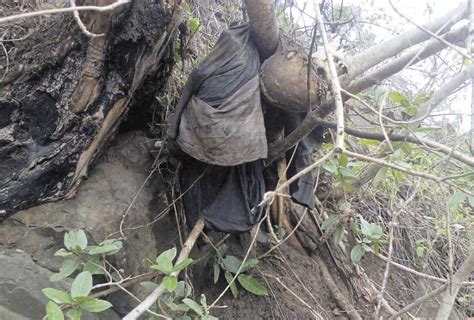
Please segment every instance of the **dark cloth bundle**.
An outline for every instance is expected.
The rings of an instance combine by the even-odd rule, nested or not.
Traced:
[[[185,154],[182,158],[183,169],[180,175],[180,185],[185,209],[189,223],[193,225],[200,217],[204,217],[209,228],[223,232],[236,233],[247,231],[261,219],[263,209],[257,205],[262,201],[265,190],[263,159],[267,158],[267,142],[265,126],[260,97],[259,80],[260,58],[251,38],[249,24],[240,24],[223,31],[214,48],[189,76],[168,131],[169,138],[176,143]],[[295,156],[288,169],[289,177],[310,164],[314,146],[319,144],[313,134],[300,141]],[[294,200],[312,209],[314,205],[313,191],[314,181],[312,174],[307,174],[289,187]],[[304,117],[304,114],[283,112],[281,120],[285,122],[285,134],[288,134],[297,127]],[[270,179],[272,188],[276,183],[275,179]]]
[[[199,217],[204,217],[210,228],[225,232],[245,232],[260,220],[263,210],[257,206],[262,200],[265,190],[262,159],[267,157],[267,144],[261,104],[258,75],[260,64],[258,53],[250,38],[249,25],[243,24],[231,27],[223,32],[212,51],[192,72],[184,89],[168,134],[187,155],[183,160],[183,169],[180,175],[180,182],[186,214],[190,223],[194,224]]]

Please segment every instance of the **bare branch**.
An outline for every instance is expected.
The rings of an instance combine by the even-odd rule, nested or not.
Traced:
[[[411,135],[397,134],[389,134],[388,136],[391,141],[400,142],[407,142],[421,145],[425,145],[436,150],[444,154],[450,154],[455,159],[471,167],[474,167],[474,158],[464,154],[458,151],[453,151],[453,149],[447,146],[429,139],[410,136]],[[350,135],[360,138],[380,141],[384,141],[385,137],[381,134],[373,132],[369,132],[357,130],[352,128],[346,127],[345,132]],[[330,122],[322,120],[317,120],[315,125],[320,125],[329,128],[333,128],[335,129],[337,125],[333,122]]]
[[[328,115],[333,110],[334,98],[323,103],[314,111],[307,114],[301,125],[282,140],[276,141],[269,146],[269,164],[293,146],[307,135],[316,127],[318,120]],[[384,79],[389,77],[406,67],[406,65],[414,56],[418,54],[418,50],[413,52],[403,55],[377,70],[362,78],[351,83],[346,90],[354,94],[356,94],[375,85]],[[435,39],[433,39],[427,42],[425,50],[418,56],[418,62],[442,50],[446,46]],[[463,26],[443,35],[449,41],[458,41],[467,37],[467,26]]]
[[[0,24],[17,20],[27,18],[52,14],[66,13],[70,12],[83,11],[95,11],[102,12],[114,10],[116,8],[126,4],[131,3],[131,0],[119,0],[111,5],[103,6],[82,6],[62,8],[52,9],[26,13],[0,18]]]
[[[331,88],[334,98],[336,113],[337,128],[336,129],[336,141],[335,146],[336,150],[344,150],[344,115],[343,102],[341,94],[341,88],[333,58],[333,57],[329,51],[329,44],[324,26],[323,21],[320,10],[318,5],[315,6],[315,11],[317,23],[320,31],[329,68],[329,75],[331,84]]]
[[[274,1],[270,0],[245,0],[246,5],[253,36],[255,40],[255,44],[262,60],[264,60],[272,55],[277,49],[279,42],[279,31],[275,13],[275,8]]]
[[[81,19],[78,11],[77,10],[73,12],[74,18],[83,33],[87,36],[91,38],[105,36],[105,33],[97,34],[93,33],[88,31],[86,27],[83,23]],[[73,8],[77,7],[75,3],[75,0],[70,0],[70,4],[72,8]]]
[[[374,66],[385,60],[398,54],[402,51],[417,44],[429,39],[430,35],[416,28],[414,28],[387,41],[372,47],[352,58],[349,63],[352,67],[350,76],[352,79]],[[447,13],[446,15],[424,26],[425,29],[438,34],[442,34],[449,30],[450,27],[467,15],[467,7],[465,3],[456,9]]]
[[[461,286],[463,281],[469,277],[472,271],[474,271],[474,253],[471,249],[471,254],[467,257],[458,270],[454,275],[452,281],[452,288],[446,288],[444,292],[441,297],[440,306],[436,318],[441,320],[448,319],[450,314],[458,292]]]

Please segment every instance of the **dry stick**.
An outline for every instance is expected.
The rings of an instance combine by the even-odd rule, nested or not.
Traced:
[[[389,3],[393,10],[399,15],[414,25],[419,29],[431,36],[431,37],[436,39],[454,50],[465,58],[471,61],[471,57],[467,54],[455,46],[436,34],[424,27],[418,24],[403,14],[393,5],[392,0],[389,0]]]
[[[446,210],[446,231],[448,246],[448,287],[451,292],[452,288],[452,284],[454,271],[454,264],[453,251],[454,251],[453,247],[451,231],[451,211],[448,202],[447,191],[445,191],[440,182],[438,185],[444,197],[444,202]]]
[[[443,177],[439,177],[439,176],[423,172],[409,169],[403,167],[395,164],[393,164],[384,160],[371,157],[346,150],[342,152],[347,155],[357,159],[375,163],[397,170],[406,173],[410,175],[416,176],[437,182],[443,182],[469,195],[474,195],[471,191],[444,180]]]
[[[129,313],[122,320],[135,320],[139,317],[156,302],[165,291],[166,290],[162,283],[151,293],[151,294]],[[184,244],[177,259],[176,264],[180,263],[189,257],[189,255],[199,235],[204,228],[205,224],[204,219],[199,219],[195,225],[190,233],[188,238]],[[177,277],[179,275],[180,271],[174,271],[169,275]]]
[[[25,18],[29,18],[39,16],[51,14],[55,14],[71,12],[80,11],[95,11],[102,12],[114,10],[116,8],[131,2],[131,0],[120,0],[110,5],[104,6],[80,6],[63,8],[44,10],[34,12],[30,12],[6,17],[0,18],[0,24]]]
[[[448,280],[420,272],[403,265],[392,260],[391,259],[390,264],[402,270],[406,271],[415,275],[419,277],[442,283],[446,283]],[[372,252],[375,256],[381,259],[381,260],[388,261],[388,258],[380,254],[381,253],[377,254],[374,252]],[[464,286],[474,286],[474,282],[469,281],[465,281],[461,283]]]
[[[452,288],[446,288],[440,299],[440,307],[437,313],[436,319],[441,320],[448,319],[450,314],[458,292],[462,284],[463,280],[467,279],[474,270],[474,252],[471,247],[471,252],[454,275],[452,281]]]
[[[394,37],[384,42],[374,46],[357,55],[350,60],[350,64],[353,68],[349,77],[353,79],[369,69],[389,58],[394,57],[404,50],[431,38],[427,33],[422,31],[417,28],[415,28]],[[441,33],[448,31],[450,27],[460,20],[466,15],[467,7],[466,3],[463,3],[462,5],[430,23],[424,25],[425,28],[431,31],[438,31]]]
[[[392,210],[393,216],[392,220],[389,224],[390,231],[389,232],[389,248],[387,260],[386,264],[383,278],[381,288],[378,294],[377,301],[378,299],[375,312],[375,320],[379,319],[379,312],[381,307],[385,289],[388,279],[390,268],[390,263],[392,258],[393,250],[393,246],[394,230],[397,220],[398,213],[393,211]]]
[[[343,102],[341,92],[341,88],[338,77],[334,61],[332,56],[329,50],[329,44],[326,32],[324,26],[323,20],[318,4],[315,7],[315,14],[318,26],[320,31],[329,68],[330,79],[331,83],[331,89],[334,97],[336,121],[337,125],[336,131],[336,135],[337,133],[335,147],[336,151],[342,151],[344,148],[344,115]]]
[[[400,310],[395,314],[391,316],[388,320],[394,320],[418,306],[424,302],[435,297],[445,290],[448,284],[444,284],[427,294],[419,298],[410,304]]]
[[[287,286],[277,277],[270,274],[263,274],[264,276],[269,277],[273,279],[279,283],[282,287],[290,293],[299,301],[310,310],[311,314],[316,318],[318,319],[322,319],[320,315],[315,311],[313,307],[306,302]]]
[[[450,147],[432,140],[424,138],[402,134],[389,134],[390,141],[407,142],[422,145],[432,148],[444,154],[451,154],[452,158],[453,158],[471,167],[474,167],[474,158],[470,156],[454,150]],[[375,132],[368,132],[362,131],[347,127],[345,127],[345,132],[349,135],[360,138],[367,139],[382,141],[385,139],[383,135]],[[315,124],[331,128],[336,128],[336,123],[322,120],[317,120]],[[467,173],[469,175],[473,173]],[[451,177],[448,179],[452,179]]]
[[[86,27],[83,23],[81,19],[78,11],[77,10],[73,12],[74,18],[83,33],[87,36],[91,38],[105,36],[105,33],[97,34],[93,33],[88,31]],[[75,0],[70,0],[70,4],[72,8],[75,8],[76,7]]]
[[[379,110],[378,113],[378,119],[381,130],[390,149],[392,153],[395,152],[395,151],[389,138],[383,123],[382,116],[383,112],[383,108],[385,104],[388,93],[388,92],[385,94],[384,95],[382,101],[380,104]]]
[[[314,258],[317,263],[319,267],[324,281],[327,287],[330,291],[332,295],[335,299],[338,306],[347,313],[350,319],[355,320],[362,320],[362,319],[358,312],[354,308],[350,302],[346,299],[337,286],[334,281],[325,263],[318,257]]]

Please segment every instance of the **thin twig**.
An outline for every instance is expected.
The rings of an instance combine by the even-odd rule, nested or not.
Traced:
[[[74,18],[83,33],[87,36],[91,38],[105,36],[105,33],[97,34],[93,33],[88,31],[86,27],[83,23],[81,19],[78,11],[76,10],[77,11],[73,11]],[[72,8],[76,8],[77,7],[75,1],[76,0],[70,0],[70,4]]]
[[[26,13],[0,18],[0,24],[26,18],[28,18],[53,14],[65,13],[79,11],[96,11],[100,12],[111,11],[118,7],[133,2],[130,0],[119,0],[111,5],[103,6],[81,6],[62,8],[44,10]]]

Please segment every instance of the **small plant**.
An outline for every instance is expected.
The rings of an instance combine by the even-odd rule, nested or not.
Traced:
[[[350,254],[351,261],[355,263],[359,261],[365,253],[373,250],[377,255],[379,251],[380,242],[383,235],[383,231],[381,227],[374,223],[369,223],[363,216],[359,215],[360,223],[356,231],[360,234],[362,239],[360,243],[353,247]],[[374,245],[372,249],[370,245]]]
[[[196,313],[201,320],[215,320],[217,318],[209,314],[207,303],[205,295],[201,295],[200,304],[191,298],[192,288],[186,281],[178,281],[178,278],[173,274],[182,270],[192,263],[194,259],[188,258],[177,264],[173,263],[177,253],[177,248],[172,248],[163,252],[156,258],[155,263],[150,267],[163,273],[162,284],[168,292],[162,296],[158,305],[156,311],[173,317],[173,319],[186,320],[191,318],[187,313],[191,310]],[[159,285],[148,280],[140,285],[150,291],[155,290]],[[162,319],[153,316],[151,319]]]
[[[227,282],[230,286],[231,292],[235,299],[237,299],[239,290],[236,281],[232,282],[232,280],[236,274],[238,274],[237,279],[238,283],[247,291],[258,296],[264,296],[268,295],[267,289],[257,280],[253,277],[245,273],[250,271],[258,265],[258,259],[249,259],[244,263],[239,259],[232,255],[224,255],[228,248],[224,243],[218,248],[213,267],[214,277],[214,284],[220,279],[221,270],[224,271],[224,276]]]
[[[72,320],[76,320],[81,319],[83,311],[94,313],[102,312],[113,306],[107,301],[98,299],[90,296],[93,286],[93,275],[98,274],[108,274],[111,279],[113,277],[104,266],[105,262],[105,256],[112,255],[118,252],[122,247],[122,241],[115,239],[107,240],[95,246],[89,246],[85,232],[82,230],[74,230],[64,234],[64,248],[57,251],[54,256],[69,257],[62,264],[59,272],[54,274],[50,277],[50,281],[55,282],[59,281],[68,277],[77,270],[81,271],[75,278],[68,292],[52,288],[46,288],[41,291],[50,299],[46,306],[46,316],[48,320],[53,320],[64,319],[64,315],[63,311],[66,310],[66,316]]]
[[[332,159],[323,164],[322,167],[324,170],[332,174],[336,179],[336,180],[340,182],[344,190],[349,192],[353,190],[351,183],[349,181],[356,178],[356,174],[353,169],[349,165],[349,161],[346,155],[342,154],[336,159]]]

